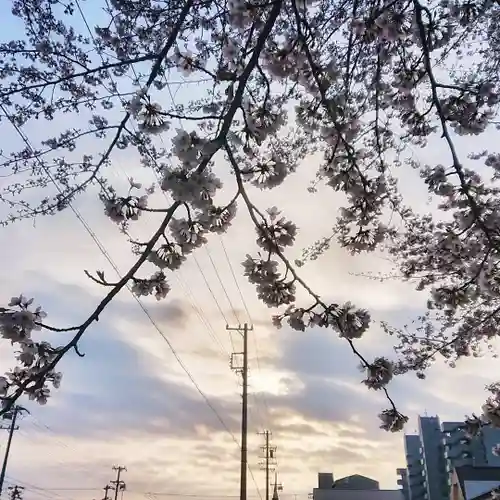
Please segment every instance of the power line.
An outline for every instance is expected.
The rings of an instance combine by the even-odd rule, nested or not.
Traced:
[[[25,422],[25,424],[29,423],[38,431],[42,431],[45,436],[50,436],[51,442],[57,444],[68,451],[75,448],[68,444],[60,439],[60,435],[53,429],[31,413]],[[57,457],[56,452],[52,449],[50,450],[46,450],[51,456],[52,460],[62,466],[67,465],[64,461]],[[29,439],[30,440],[29,429],[26,429],[26,425],[22,426],[24,427],[17,432]],[[90,475],[95,471],[90,465],[80,464],[80,468],[86,469]]]
[[[193,258],[212,296],[220,312],[224,318],[226,325],[229,323],[225,315],[202,269],[196,256],[193,254]],[[87,29],[95,45],[97,44],[93,33],[90,28],[89,24],[80,5],[78,0],[76,0],[77,7]],[[212,327],[211,328],[215,341],[220,344],[220,345],[224,351],[225,349]],[[140,80],[138,76],[133,65],[131,67],[137,81]],[[156,172],[154,172],[156,180],[160,183],[160,180],[156,174]],[[105,62],[100,52],[98,52],[102,62]],[[114,86],[117,87],[111,76],[109,77]],[[109,10],[110,8],[108,0],[105,0]],[[221,283],[225,293],[228,296],[226,291],[221,281]],[[233,348],[232,336],[230,336],[231,343]],[[150,156],[155,162],[157,160]],[[167,198],[165,193],[162,194]],[[106,90],[109,90],[103,85]],[[123,174],[127,177],[124,171]],[[214,264],[214,269],[217,271]],[[170,94],[172,96],[171,91]]]
[[[51,498],[47,491],[32,484],[21,480],[16,479],[11,476],[7,476],[9,484],[13,485],[16,484],[21,484],[28,492],[28,490],[35,494],[37,494],[45,498]],[[59,498],[63,498],[64,496],[58,493],[52,493],[52,496],[55,496]]]
[[[238,282],[234,269],[231,262],[226,248],[224,242],[222,235],[219,235],[219,239],[227,262],[235,284],[248,317],[250,324],[253,324],[253,320],[248,308],[241,289]]]
[[[226,287],[225,287],[215,263],[207,246],[204,246],[205,249],[213,268],[215,272],[222,289],[231,308],[237,324],[241,323],[235,308],[227,291]]]
[[[205,274],[195,254],[193,258],[200,273],[219,311],[224,319],[226,325],[230,324],[221,306],[213,291]],[[205,245],[205,248],[216,274],[218,279],[232,309],[238,324],[239,321],[226,289],[221,279],[217,269],[214,263],[207,247]],[[76,0],[77,7],[92,38],[95,44],[95,38],[90,29],[89,25],[79,4],[78,0]],[[167,82],[167,86],[173,105],[176,106],[170,87],[170,82]],[[140,81],[134,66],[132,64],[131,68],[135,76],[137,81]],[[229,334],[232,350],[234,350],[234,343],[231,334]],[[159,183],[160,181],[158,175],[154,172],[155,177]],[[151,156],[149,157],[157,164],[156,159]],[[105,0],[109,10],[110,8],[108,0]],[[179,118],[180,125],[184,129],[182,122]],[[160,139],[165,148],[165,145],[161,136]],[[166,193],[162,191],[163,195],[167,199]],[[215,337],[219,340],[214,331]],[[104,61],[100,53],[101,60]],[[110,77],[111,81],[114,83],[112,78]],[[170,163],[172,164],[170,157],[169,159]]]
[[[203,310],[200,306],[197,311],[196,306],[191,303],[191,305],[200,319],[207,326],[208,324],[208,332],[212,339],[221,347],[222,351],[226,353],[228,360],[230,355],[220,340],[218,336]],[[225,320],[226,326],[228,322],[224,315],[223,311],[200,265],[196,255],[192,256],[212,296],[218,308]],[[78,0],[76,0],[77,7],[91,37],[96,45],[96,41],[94,35],[91,30]],[[176,275],[176,279],[181,283],[186,293],[189,291],[189,287],[182,282],[182,278],[178,275]],[[131,68],[137,81],[140,81],[134,66],[132,64]],[[153,174],[159,185],[161,181],[154,169],[153,168]],[[156,166],[158,166],[156,159],[149,153],[150,158],[155,162]],[[165,192],[162,191],[164,198],[170,203]],[[107,7],[111,10],[108,0],[105,0]],[[100,51],[99,54],[102,62],[105,62]],[[111,82],[117,87],[117,86],[110,75]],[[127,179],[127,176],[122,168],[121,170]],[[233,341],[230,335],[231,344],[233,348]],[[136,133],[134,126],[132,122],[132,127]],[[161,139],[164,148],[165,146],[162,138]],[[192,294],[193,299],[194,301],[194,295]]]
[[[197,383],[193,376],[186,366],[169,340],[159,327],[143,304],[141,300],[132,293],[131,287],[127,284],[126,286],[149,320],[168,346],[176,360],[211,410],[212,410],[223,427],[231,436],[235,442],[239,447],[239,443],[216,409]],[[121,277],[119,270],[109,254],[85,220],[73,206],[70,202],[69,204],[70,208],[78,219],[89,233],[102,253],[106,258],[117,274]],[[30,150],[33,151],[30,141],[15,123],[2,105],[0,107],[4,113]],[[46,172],[49,178],[59,191],[61,191],[58,185],[50,173]],[[39,159],[42,170],[45,165]]]
[[[206,251],[217,277],[234,315],[238,324],[240,323],[238,318],[234,307],[224,284],[221,278],[217,268],[210,254],[209,250],[205,246],[205,251]],[[204,274],[200,265],[195,256],[194,255],[195,262],[202,275],[213,298],[216,303],[218,309],[224,319],[226,326],[230,324],[227,318],[213,292]],[[165,80],[166,86],[168,92],[173,105],[176,107],[175,99],[167,80]],[[234,343],[230,330],[229,335],[231,346],[234,352]],[[181,128],[184,130],[184,125],[181,119],[179,117],[178,120]],[[163,138],[159,137],[163,145]],[[172,162],[170,158],[169,160],[172,167]]]
[[[140,299],[133,294],[130,285],[125,285],[157,331],[167,344],[176,360],[211,410],[212,410],[223,427],[230,435],[235,443],[240,447],[240,444],[221,416],[197,383],[193,376],[186,366],[169,340],[154,320]],[[68,204],[73,213],[84,227],[117,274],[121,278],[119,270],[108,252],[83,217],[71,203]],[[28,138],[17,125],[12,118],[7,112],[2,104],[0,107],[9,121],[25,143],[28,148],[33,152],[33,149]],[[51,174],[40,159],[36,157],[41,167],[59,192],[63,192]],[[260,498],[262,498],[253,474],[252,470],[248,465],[248,469],[254,482]],[[90,32],[90,29],[77,0],[75,1]]]
[[[198,316],[200,320],[204,325],[209,335],[220,348],[223,355],[229,360],[230,354],[216,333],[211,323],[204,313],[202,307],[197,303],[196,299],[189,289],[189,287],[179,275],[180,270],[175,271],[172,275],[176,278],[178,282],[183,288],[186,295],[190,301],[192,307]]]
[[[151,492],[127,488],[127,493],[142,495],[165,496],[165,497],[176,496],[188,498],[239,498],[239,495],[219,494],[192,493],[178,492]],[[47,493],[54,492],[86,492],[84,491],[93,492],[102,491],[103,488],[95,487],[96,488],[84,487],[73,487],[69,488],[59,487],[52,488],[30,485],[25,487],[26,490],[38,491]],[[287,493],[279,496],[292,496],[307,495],[307,492],[299,492],[295,493]],[[29,484],[18,480],[17,482],[27,485]],[[256,495],[246,495],[250,498],[258,496]],[[14,480],[9,482],[9,484],[14,484]]]
[[[227,262],[242,302],[250,322],[252,324],[252,317],[242,291],[240,287],[226,248],[221,235],[219,237],[224,253]],[[238,324],[240,324],[240,322],[234,306],[230,298],[226,288],[223,283],[218,270],[210,254],[209,250],[205,246],[205,249],[208,255],[217,277],[227,299]],[[197,260],[195,259],[196,264],[203,277],[206,284],[215,301],[217,306],[227,325],[228,325],[228,321],[207,280]],[[257,361],[257,367],[260,374],[261,372],[259,349],[255,332],[253,332],[253,340],[255,348],[255,352]],[[267,416],[267,420],[270,424],[271,416],[268,404],[264,395],[262,398]],[[173,105],[176,106],[175,99],[167,80],[166,82],[166,87]],[[232,348],[234,352],[234,343],[230,330],[229,335]],[[180,117],[178,120],[181,127],[184,131],[184,125]],[[164,141],[160,136],[160,140]],[[259,399],[255,397],[257,401]]]
[[[205,274],[202,269],[197,259],[194,259],[197,267],[200,272],[207,287],[215,302],[218,309],[226,324],[226,325],[230,324],[220,304],[213,291],[213,290],[208,281]]]

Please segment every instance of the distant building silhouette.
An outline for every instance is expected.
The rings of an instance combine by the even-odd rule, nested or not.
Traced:
[[[318,473],[318,487],[313,489],[313,500],[404,500],[402,493],[398,490],[381,490],[379,486],[379,482],[373,479],[357,474],[334,480],[333,473]]]

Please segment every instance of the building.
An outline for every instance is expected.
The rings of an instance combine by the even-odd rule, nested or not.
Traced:
[[[400,487],[401,486],[400,490],[404,499],[405,500],[410,500],[409,482],[408,471],[406,468],[398,468],[397,471],[398,478],[397,483]]]
[[[405,435],[404,440],[405,451],[407,466],[407,482],[408,500],[425,500],[427,496],[427,489],[425,477],[424,463],[420,438],[420,435]]]
[[[423,471],[427,496],[427,500],[448,500],[449,496],[449,490],[447,464],[445,458],[445,447],[442,436],[442,432],[439,417],[419,417],[419,433],[422,451]]]
[[[451,474],[454,469],[467,466],[482,467],[500,467],[500,457],[493,455],[492,450],[495,444],[500,443],[500,429],[490,428],[485,428],[481,436],[470,438],[465,434],[463,422],[441,422],[438,416],[420,416],[418,423],[418,434],[404,435],[404,442],[407,466],[405,475],[398,469],[400,490],[406,500],[448,500],[450,496]]]
[[[451,485],[450,500],[490,500],[492,496],[490,493],[500,487],[500,467],[493,467],[489,466],[483,467],[477,467],[469,465],[454,468],[451,475]]]
[[[478,467],[500,467],[500,458],[492,453],[493,447],[500,442],[500,430],[496,428],[488,427],[483,428],[481,436],[476,438],[470,439],[467,437],[463,428],[463,422],[444,422],[442,426],[446,457],[448,462],[448,468],[457,467],[464,465],[472,465]]]
[[[333,487],[337,489],[348,490],[378,490],[380,489],[378,481],[372,479],[361,475],[355,475],[347,476],[347,477],[336,480]]]
[[[318,487],[313,489],[313,500],[404,500],[402,493],[398,490],[381,490],[377,481],[361,475],[354,475],[339,479],[335,481],[332,473],[318,473]]]

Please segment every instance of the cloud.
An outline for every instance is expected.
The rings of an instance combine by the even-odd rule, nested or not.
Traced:
[[[289,494],[311,491],[316,483],[316,472],[333,470],[337,477],[355,472],[379,479],[382,485],[395,487],[395,469],[404,463],[402,436],[387,434],[378,428],[377,413],[387,405],[382,395],[364,388],[357,360],[346,343],[332,331],[317,328],[301,334],[285,328],[277,332],[270,324],[271,311],[257,300],[254,287],[242,277],[240,264],[246,253],[256,253],[255,233],[242,207],[233,228],[221,239],[212,235],[207,246],[191,255],[179,273],[167,276],[173,288],[167,300],[158,303],[147,298],[142,301],[160,333],[125,289],[82,338],[83,360],[72,353],[62,362],[63,384],[45,408],[30,405],[34,417],[27,417],[16,437],[8,473],[37,487],[101,487],[113,477],[112,464],[128,465],[126,500],[142,500],[146,491],[238,495],[239,450],[230,433],[239,441],[241,401],[239,379],[229,368],[229,354],[241,351],[241,339],[226,332],[226,325],[247,321],[255,325],[250,344],[250,384],[251,396],[249,460],[261,490],[263,478],[258,469],[260,438],[254,431],[271,428],[278,451],[280,478]],[[52,218],[38,219],[34,228],[28,221],[2,230],[2,238],[9,243],[1,248],[0,296],[6,299],[20,291],[31,295],[48,311],[50,324],[61,327],[80,324],[108,291],[87,279],[83,271],[102,269],[111,280],[115,277],[112,267],[69,210]],[[375,321],[364,339],[356,344],[367,359],[392,352],[392,340],[385,337],[375,322],[382,318],[402,323],[419,311],[426,296],[400,280],[367,280],[366,273],[389,274],[393,265],[378,254],[353,257],[335,245],[320,259],[301,268],[301,276],[329,302],[349,301],[369,309]],[[486,378],[468,365],[452,371],[440,365],[432,369],[425,383],[403,376],[389,387],[396,403],[411,416],[410,431],[418,414],[426,410],[455,420],[480,405]],[[276,205],[299,226],[297,245],[286,252],[291,260],[300,256],[301,249],[320,237],[329,235],[343,199],[325,188],[312,201],[305,190],[317,167],[316,159],[309,159],[279,191],[250,193],[261,209]],[[128,269],[135,258],[125,237],[105,216],[92,191],[77,199],[77,207],[120,270]],[[147,240],[156,227],[159,217],[146,215],[129,229],[134,238]],[[153,179],[149,172],[139,166],[138,159],[122,155],[118,159],[125,170],[147,184]],[[165,335],[184,366],[207,397],[209,404],[197,390],[161,334]],[[10,352],[0,352],[1,366],[11,366]],[[73,500],[88,500],[90,492],[70,492]],[[56,342],[67,341],[67,334],[48,334]],[[160,194],[152,199],[153,206],[166,206]],[[228,198],[234,185],[228,181],[222,197]],[[226,430],[210,407],[214,407],[230,431]],[[252,317],[250,322],[240,295],[240,290]],[[44,492],[54,499],[67,493]],[[113,181],[122,175],[112,166]],[[404,189],[414,188],[409,175]],[[147,264],[140,274],[147,275],[152,268]],[[299,296],[304,305],[310,304],[309,297]],[[250,495],[257,495],[249,477]],[[38,497],[33,487],[27,500]],[[495,366],[488,364],[483,370],[492,373]]]

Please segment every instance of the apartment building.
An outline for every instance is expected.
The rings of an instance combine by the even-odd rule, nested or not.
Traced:
[[[398,469],[400,490],[405,500],[449,500],[450,496],[451,476],[454,469],[462,467],[500,467],[500,457],[495,456],[492,452],[493,445],[500,443],[500,429],[490,428],[485,428],[481,436],[472,439],[466,436],[463,427],[463,422],[440,422],[439,416],[420,416],[418,423],[418,434],[405,435],[404,440],[406,459],[406,469]]]

